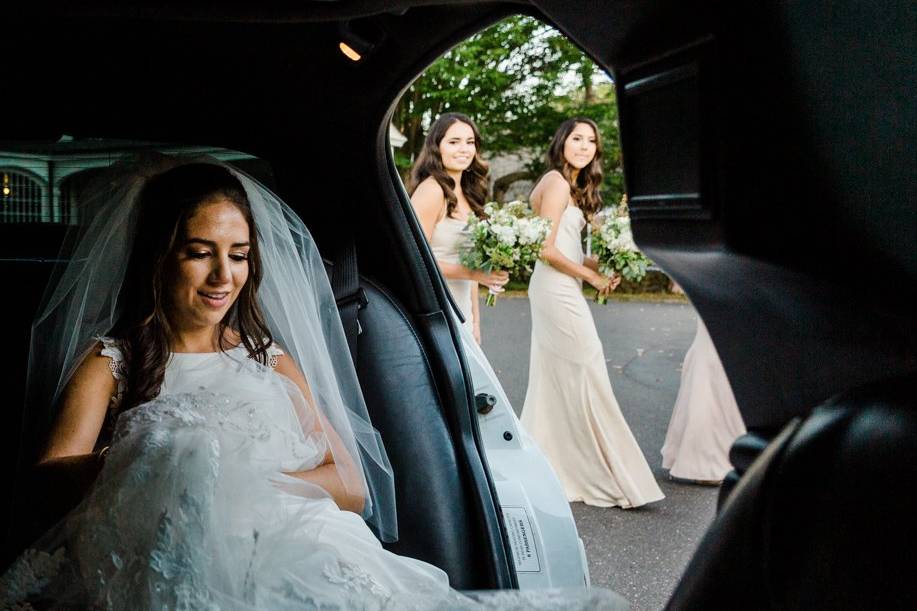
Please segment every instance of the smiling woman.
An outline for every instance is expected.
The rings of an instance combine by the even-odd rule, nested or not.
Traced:
[[[173,349],[177,352],[205,352],[215,349],[213,333],[245,286],[249,275],[249,224],[240,209],[231,200],[221,199],[210,203],[202,204],[190,217],[184,227],[184,243],[175,250],[170,261],[173,273],[167,288],[173,328],[178,337]]]
[[[488,188],[487,184],[488,166],[480,157],[481,135],[472,120],[462,113],[448,113],[439,117],[429,129],[421,152],[411,171],[409,189],[412,204],[453,297],[463,316],[465,326],[473,335],[477,342],[481,343],[478,284],[484,284],[499,292],[509,279],[507,272],[471,269],[459,263],[459,252],[465,240],[464,229],[471,214],[483,217]]]
[[[205,164],[187,164],[152,178],[143,191],[139,224],[145,229],[138,234],[126,276],[129,299],[125,305],[125,312],[111,333],[122,338],[130,362],[126,408],[153,398],[158,393],[167,359],[172,352],[210,352],[244,344],[258,362],[265,363],[272,336],[256,299],[256,294],[262,275],[257,236],[251,211],[243,186],[221,167]]]

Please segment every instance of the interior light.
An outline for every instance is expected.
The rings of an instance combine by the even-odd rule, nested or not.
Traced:
[[[3,195],[7,197],[11,194],[11,190],[9,187],[5,186],[4,186],[2,191]]]
[[[344,55],[352,61],[357,62],[361,60],[362,58],[361,54],[359,53],[343,41],[339,43],[339,48]]]
[[[366,62],[369,58],[380,46],[386,38],[386,33],[373,18],[346,20],[337,23],[338,38],[339,42],[338,47],[342,54],[353,62]]]

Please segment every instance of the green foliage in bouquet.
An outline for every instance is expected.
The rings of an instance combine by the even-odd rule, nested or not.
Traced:
[[[492,201],[485,205],[486,218],[470,217],[467,227],[468,240],[460,252],[460,262],[468,268],[490,271],[507,271],[513,280],[528,279],[534,268],[535,263],[540,257],[543,243],[550,230],[550,221],[534,214],[525,202],[514,201],[501,205]],[[495,294],[488,294],[487,305],[493,305]]]
[[[638,248],[633,239],[625,200],[613,212],[595,220],[591,237],[591,251],[598,261],[599,271],[605,275],[619,274],[625,279],[632,282],[641,282],[646,275],[647,269],[652,263]]]

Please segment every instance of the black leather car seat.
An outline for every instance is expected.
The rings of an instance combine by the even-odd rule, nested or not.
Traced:
[[[362,277],[360,283],[367,296],[367,305],[360,310],[359,319],[362,332],[358,338],[357,372],[372,423],[381,434],[394,472],[400,537],[397,542],[385,546],[393,552],[424,560],[446,571],[453,587],[461,589],[474,588],[486,579],[479,574],[482,563],[475,561],[473,542],[480,537],[466,490],[456,452],[427,357],[410,316],[381,285]]]
[[[917,460],[917,374],[877,383],[838,396],[815,410],[803,420],[794,420],[775,438],[743,476],[702,541],[668,604],[668,609],[849,609],[876,610],[917,608],[917,591],[914,587],[914,548],[917,538]]]

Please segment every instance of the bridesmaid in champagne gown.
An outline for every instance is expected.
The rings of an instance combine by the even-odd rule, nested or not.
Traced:
[[[464,319],[464,325],[473,335],[477,342],[481,343],[478,298],[478,284],[484,284],[499,292],[508,280],[507,272],[490,272],[469,269],[459,263],[459,252],[466,238],[464,230],[470,214],[482,216],[488,191],[487,165],[480,157],[480,135],[474,123],[465,115],[458,113],[449,113],[441,116],[433,123],[426,137],[423,148],[412,169],[409,184],[412,204],[448,287]]]
[[[746,431],[738,406],[715,347],[703,322],[698,318],[696,336],[685,357],[681,377],[681,383],[662,450],[663,468],[670,470],[670,476],[682,479],[694,480],[700,483],[719,483],[732,468],[728,456],[732,443]]]
[[[467,214],[465,218],[445,217],[435,225],[432,234],[429,238],[430,247],[437,262],[460,266],[459,251],[466,238]],[[464,325],[468,330],[473,332],[476,326],[475,321],[479,320],[479,311],[474,302],[478,288],[478,283],[474,280],[458,278],[451,278],[446,276],[446,284],[465,320]]]
[[[590,120],[576,117],[560,125],[548,154],[553,169],[543,176],[531,194],[533,210],[552,221],[552,232],[545,243],[544,260],[537,263],[529,285],[532,320],[531,354],[528,386],[521,422],[548,457],[570,500],[597,506],[633,508],[664,498],[642,453],[619,408],[607,372],[603,348],[582,289],[583,279],[605,294],[615,288],[620,278],[609,279],[598,272],[595,261],[584,256],[581,239],[586,213],[593,214],[601,204],[596,189],[601,182],[600,149],[597,126]]]

